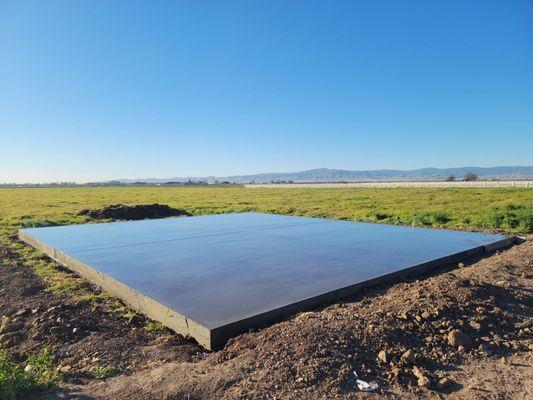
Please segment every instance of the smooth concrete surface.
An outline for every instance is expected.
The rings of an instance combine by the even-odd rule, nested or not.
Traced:
[[[20,238],[46,253],[54,259],[122,299],[132,307],[163,323],[180,333],[192,336],[208,349],[219,349],[231,337],[252,327],[261,326],[292,313],[324,304],[352,294],[364,286],[396,279],[404,275],[423,272],[438,265],[513,244],[514,239],[499,235],[309,218],[255,213],[240,213],[205,216],[25,229],[19,231]]]

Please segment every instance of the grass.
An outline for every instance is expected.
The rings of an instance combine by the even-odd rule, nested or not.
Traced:
[[[144,328],[146,332],[163,332],[167,329],[162,323],[155,321],[148,321],[145,326]]]
[[[105,379],[111,377],[115,375],[119,372],[118,368],[114,366],[96,366],[91,369],[91,373],[94,378],[97,379]]]
[[[22,398],[23,395],[31,392],[48,390],[54,387],[59,380],[59,376],[55,367],[55,361],[53,355],[46,349],[37,355],[32,355],[28,357],[26,367],[24,368],[10,359],[8,352],[0,348],[0,400],[10,400],[18,398]]]
[[[316,189],[312,188],[286,189],[250,189],[239,187],[203,187],[149,186],[144,187],[18,188],[0,188],[0,235],[12,233],[18,228],[57,225],[88,222],[90,218],[76,215],[83,208],[99,208],[113,204],[137,204],[160,203],[185,210],[194,215],[217,213],[252,211],[342,219],[348,220],[463,229],[486,229],[517,233],[533,233],[533,190],[505,188],[496,189],[470,188],[443,189],[407,188],[376,189],[366,188]]]

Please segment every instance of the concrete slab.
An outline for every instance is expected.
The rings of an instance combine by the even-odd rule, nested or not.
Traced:
[[[241,213],[193,217],[24,229],[19,231],[20,238],[124,301],[134,308],[180,333],[191,336],[208,349],[219,349],[230,338],[252,327],[262,326],[292,313],[311,308],[351,295],[363,287],[393,280],[405,275],[423,272],[439,265],[501,247],[512,245],[515,239],[499,235],[363,223],[255,213]]]

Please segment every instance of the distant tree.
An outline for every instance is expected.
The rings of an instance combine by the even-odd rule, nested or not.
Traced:
[[[467,172],[464,176],[463,180],[466,181],[476,181],[478,180],[478,176],[475,174],[471,172]]]
[[[456,177],[452,174],[450,174],[446,179],[447,182],[455,181],[456,179]]]

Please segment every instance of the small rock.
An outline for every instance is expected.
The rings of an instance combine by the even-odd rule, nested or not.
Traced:
[[[390,357],[388,353],[384,350],[381,350],[378,354],[378,360],[385,364],[386,364],[390,361]]]
[[[407,320],[408,318],[408,316],[406,312],[401,312],[398,316],[402,319]]]
[[[62,347],[57,350],[57,354],[60,358],[61,357],[68,355],[71,349],[71,346],[67,345]]]
[[[66,366],[61,366],[59,369],[60,372],[63,373],[67,373],[73,368],[69,365],[64,365]]]
[[[79,332],[79,328],[76,327],[72,329],[72,333],[75,334]]]
[[[418,367],[414,366],[412,370],[414,375],[416,376],[414,377],[420,378],[424,376],[424,375],[420,369]]]
[[[445,389],[450,386],[454,382],[448,378],[445,377],[440,379],[439,380],[437,383],[437,388],[440,389]]]
[[[24,369],[24,372],[28,373],[32,372],[33,368],[34,367],[30,364],[27,364]]]
[[[64,328],[60,326],[52,326],[50,329],[50,334],[58,336],[61,336],[64,332]]]
[[[142,318],[138,315],[137,314],[133,314],[133,315],[129,317],[128,322],[128,324],[137,325],[141,323],[142,322]]]
[[[468,324],[468,325],[471,329],[476,331],[481,329],[481,324],[477,322],[473,321],[470,321]]]
[[[421,376],[418,380],[418,385],[419,387],[423,387],[427,389],[431,388],[431,382],[429,378],[425,376]]]
[[[458,266],[458,268],[464,268],[465,267],[464,263],[459,263]]]
[[[10,322],[12,323],[8,323],[1,328],[0,333],[8,333],[17,331],[23,328],[24,324],[20,322]]]
[[[481,344],[478,348],[479,351],[485,355],[488,356],[492,355],[492,352],[489,347],[485,344]]]
[[[424,320],[428,320],[430,317],[430,313],[427,311],[423,311],[425,312],[422,312],[421,316]]]
[[[13,316],[18,317],[22,316],[26,314],[31,310],[28,309],[21,309],[17,311],[13,314]]]
[[[416,363],[415,362],[415,356],[414,352],[410,349],[408,350],[402,354],[401,359],[402,362],[408,365]]]
[[[458,330],[452,330],[448,335],[448,340],[449,344],[453,346],[459,348],[457,347],[461,346],[466,349],[471,347],[472,343],[471,338],[466,334]]]

